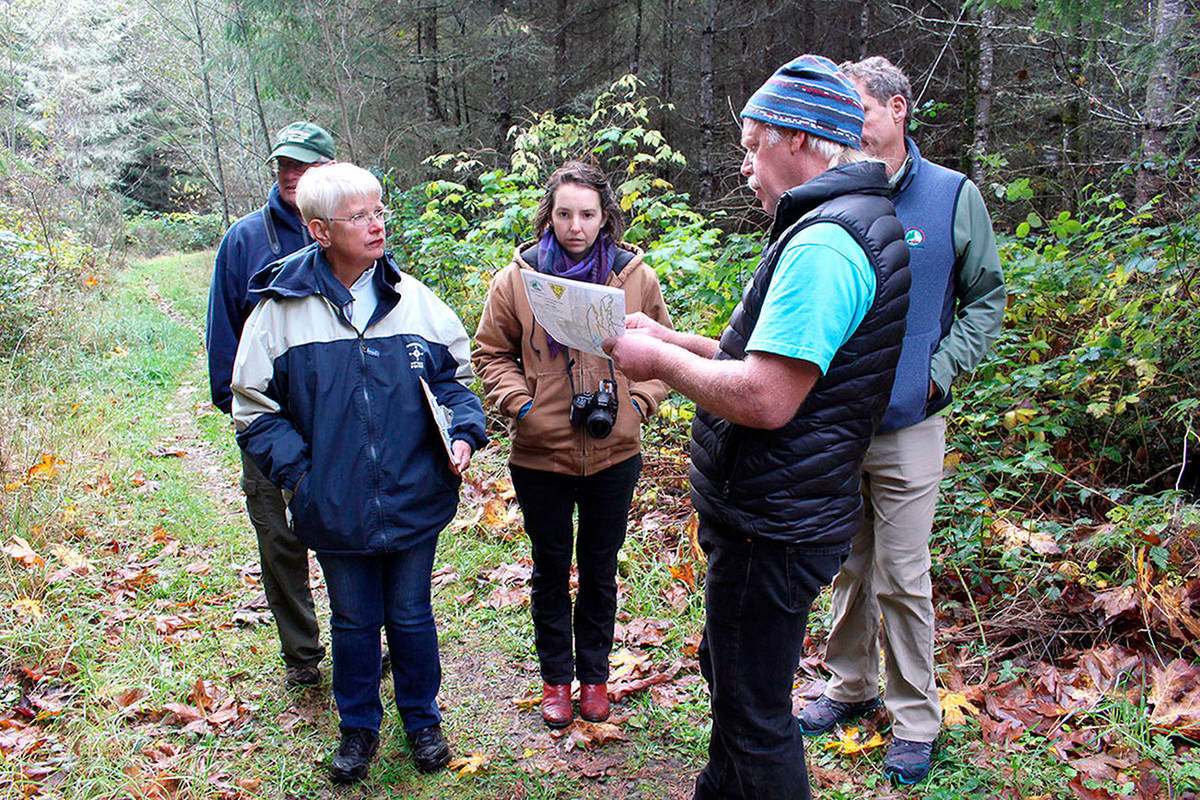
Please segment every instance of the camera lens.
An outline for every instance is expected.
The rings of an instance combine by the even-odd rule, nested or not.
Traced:
[[[614,422],[614,417],[606,408],[596,408],[588,415],[586,423],[586,429],[589,435],[596,439],[603,439],[609,436],[612,430]]]

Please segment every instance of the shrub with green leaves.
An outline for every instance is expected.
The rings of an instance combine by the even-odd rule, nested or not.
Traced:
[[[1038,517],[1062,516],[1083,527],[1107,520],[1128,545],[1128,532],[1156,522],[1163,525],[1172,507],[1156,494],[1173,486],[1187,442],[1194,457],[1199,450],[1196,385],[1200,385],[1200,212],[1173,224],[1155,225],[1147,209],[1130,209],[1118,195],[1096,192],[1077,217],[1065,211],[1048,220],[1031,213],[1000,246],[1010,295],[1005,329],[990,356],[974,374],[957,383],[950,444],[962,456],[945,497],[957,536],[948,546],[965,559],[976,556],[978,549],[967,546],[988,522],[978,514],[982,507],[1010,507]]]
[[[170,252],[190,252],[215,247],[220,241],[225,231],[222,215],[215,213],[201,214],[185,212],[158,213],[154,212],[142,212],[126,221],[126,240],[134,252],[143,255],[157,255]]]
[[[740,297],[741,286],[757,258],[760,236],[726,233],[714,219],[691,210],[688,195],[678,192],[666,176],[684,167],[684,159],[649,122],[657,107],[641,93],[642,83],[634,76],[624,76],[597,97],[587,118],[543,113],[509,132],[513,151],[504,164],[491,167],[483,154],[463,152],[431,156],[426,162],[446,175],[393,196],[391,203],[399,213],[390,235],[407,268],[445,297],[471,327],[479,316],[489,276],[508,262],[515,245],[532,237],[531,221],[548,175],[564,162],[574,158],[598,164],[611,178],[622,209],[629,216],[625,240],[646,250],[646,261],[657,270],[677,326],[718,329]]]

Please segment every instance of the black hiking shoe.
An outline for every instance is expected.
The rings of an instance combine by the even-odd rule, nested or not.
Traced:
[[[815,701],[808,704],[797,714],[796,718],[804,735],[813,736],[825,733],[839,725],[867,714],[874,710],[879,704],[878,698],[865,701],[848,703],[834,700],[823,695]]]
[[[378,732],[365,728],[348,728],[342,730],[340,746],[330,765],[331,780],[335,783],[350,783],[360,781],[366,776],[369,764],[378,747],[379,739]]]
[[[905,785],[915,784],[927,777],[931,770],[934,742],[920,742],[894,737],[884,759],[884,774],[891,779]]]
[[[410,750],[419,771],[423,773],[429,773],[437,771],[445,767],[451,759],[451,751],[439,725],[435,725],[406,734]]]

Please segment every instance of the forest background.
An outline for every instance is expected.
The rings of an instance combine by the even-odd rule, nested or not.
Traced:
[[[159,639],[163,661],[185,665],[202,630],[252,625],[254,673],[274,670],[260,612],[240,595],[254,584],[237,518],[236,497],[181,500],[169,516],[162,496],[189,482],[170,460],[205,462],[212,483],[234,486],[229,436],[204,400],[196,363],[210,253],[230,221],[260,205],[273,179],[262,163],[274,132],[295,118],[313,119],[334,133],[341,157],[377,171],[398,214],[388,238],[407,268],[442,294],[473,329],[489,279],[524,237],[545,176],[567,156],[593,159],[614,176],[633,242],[647,249],[679,328],[719,332],[756,260],[766,222],[741,181],[736,110],[777,65],[804,51],[842,60],[883,53],[909,73],[915,90],[912,134],[926,156],[972,175],[992,209],[1011,295],[1004,333],[986,362],[957,385],[934,552],[939,615],[938,662],[950,724],[941,776],[919,791],[931,796],[1192,797],[1200,788],[1200,518],[1195,505],[1200,486],[1200,312],[1200,42],[1196,1],[854,0],[568,0],[406,2],[302,0],[0,0],[0,510],[6,523],[0,615],[0,786],[17,796],[56,791],[72,796],[284,796],[279,778],[229,778],[223,750],[259,735],[233,672],[175,669],[82,654],[87,637],[146,655],[138,632]],[[497,777],[456,784],[466,796],[490,797],[511,779],[531,796],[621,795],[620,780],[650,773],[671,797],[703,758],[704,698],[693,664],[704,565],[689,541],[685,438],[692,405],[676,397],[649,430],[647,480],[637,499],[629,553],[626,658],[634,758],[609,756],[606,732],[544,744],[549,761],[478,734]],[[463,546],[446,565],[442,612],[473,631],[507,630],[501,650],[523,648],[520,517],[503,482],[504,429],[493,419],[496,442],[464,499]],[[814,770],[828,797],[883,793],[872,735],[883,719],[833,738]],[[219,603],[182,586],[200,574],[199,550],[236,578]],[[174,427],[199,426],[197,444],[164,445],[153,436],[164,410],[199,390]],[[264,750],[312,782],[311,753],[291,743],[294,720]],[[797,700],[820,692],[821,610],[797,686]],[[328,710],[297,710],[259,674],[276,709],[329,736]],[[134,767],[106,766],[79,742],[108,736]],[[514,679],[512,714],[527,713],[525,675]],[[145,261],[154,255],[191,251],[190,261]],[[215,531],[204,502],[226,506]]]

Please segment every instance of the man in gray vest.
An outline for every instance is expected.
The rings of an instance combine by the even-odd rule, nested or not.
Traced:
[[[266,162],[274,168],[276,179],[265,205],[233,224],[223,238],[216,257],[210,291],[206,335],[212,403],[227,414],[231,413],[232,396],[230,387],[234,361],[242,329],[257,300],[247,292],[250,278],[263,267],[312,243],[296,205],[296,185],[307,168],[334,160],[335,152],[331,134],[313,123],[300,121],[281,129]],[[243,450],[241,486],[246,495],[248,512],[257,536],[262,569],[262,585],[279,634],[287,684],[310,687],[320,682],[318,666],[325,652],[320,640],[309,582],[308,551],[287,525],[282,495]]]
[[[840,66],[857,87],[864,103],[863,149],[887,162],[892,195],[910,253],[912,285],[902,349],[889,404],[863,464],[864,491],[869,500],[867,523],[855,537],[851,554],[833,583],[833,622],[825,660],[833,675],[824,695],[797,715],[804,733],[818,735],[877,707],[881,620],[885,641],[886,706],[892,718],[892,742],[883,762],[886,775],[908,785],[928,776],[941,717],[933,660],[935,624],[931,595],[929,542],[944,460],[945,420],[953,379],[977,365],[1001,329],[1006,298],[1004,283],[990,220],[978,188],[962,174],[923,159],[915,143],[904,135],[912,96],[908,78],[886,59],[878,56]]]
[[[695,783],[696,800],[741,798],[795,800],[810,797],[801,731],[792,715],[791,689],[813,598],[836,573],[862,520],[861,460],[886,405],[900,348],[909,279],[902,229],[889,200],[885,166],[859,153],[863,110],[856,90],[827,58],[802,55],[780,68],[749,100],[742,112],[743,176],[774,222],[762,258],[719,341],[667,329],[639,314],[627,318],[627,334],[604,343],[618,365],[633,381],[659,377],[698,405],[692,433],[692,499],[700,518],[699,536],[707,557],[705,634],[700,649],[701,671],[710,685],[713,720],[708,763]]]

